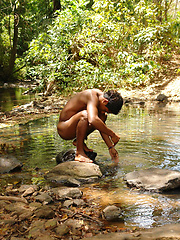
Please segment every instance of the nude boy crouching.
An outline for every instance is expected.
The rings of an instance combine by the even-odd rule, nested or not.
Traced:
[[[120,137],[109,128],[105,124],[107,117],[107,113],[111,113],[117,115],[121,109],[123,104],[123,99],[119,93],[114,90],[110,90],[105,93],[98,89],[89,89],[78,93],[69,100],[63,109],[60,114],[59,121],[57,127],[58,132],[61,138],[67,140],[71,140],[75,139],[73,143],[76,147],[76,152],[75,161],[84,162],[94,162],[84,153],[92,150],[87,147],[84,141],[90,133],[97,129],[100,133],[109,150],[110,155],[112,159],[115,163],[119,163],[119,158],[118,153],[114,147],[119,141]]]

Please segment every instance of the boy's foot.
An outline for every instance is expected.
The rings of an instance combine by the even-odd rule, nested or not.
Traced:
[[[84,147],[83,145],[84,151],[89,152],[93,152],[93,150],[88,148],[86,144],[84,142]],[[73,145],[76,146],[76,138],[73,142]]]
[[[93,163],[93,161],[87,157],[79,154],[75,156],[75,161],[84,162],[89,163]]]

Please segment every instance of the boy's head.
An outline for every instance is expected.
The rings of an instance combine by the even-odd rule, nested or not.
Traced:
[[[113,90],[110,90],[104,93],[104,99],[105,97],[108,101],[107,105],[105,106],[109,109],[110,113],[117,115],[121,109],[123,104],[123,99],[121,95],[117,91]]]

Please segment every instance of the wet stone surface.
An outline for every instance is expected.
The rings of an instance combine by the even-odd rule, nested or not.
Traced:
[[[176,188],[180,188],[180,172],[171,170],[154,168],[150,168],[148,169],[131,172],[125,175],[124,179],[127,183],[127,185],[131,187],[135,187],[144,190],[146,190],[154,192],[159,192],[168,191]]]
[[[5,173],[11,172],[19,170],[21,170],[21,169],[23,165],[16,157],[9,155],[0,155],[0,174]]]
[[[70,185],[74,186],[74,184],[81,185],[81,183],[91,183],[97,181],[102,175],[101,171],[98,165],[97,165],[93,163],[88,163],[73,161],[69,161],[67,162],[66,162],[59,164],[56,166],[46,174],[45,178],[50,181],[53,182],[60,183],[64,183],[64,185]]]

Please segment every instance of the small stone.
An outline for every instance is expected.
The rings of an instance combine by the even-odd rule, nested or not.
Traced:
[[[159,101],[163,102],[168,100],[168,97],[167,96],[163,94],[159,94],[156,99],[158,101]]]
[[[122,213],[121,209],[113,205],[111,206],[107,206],[103,211],[103,215],[106,220],[111,221],[116,220],[121,218],[122,214]]]
[[[83,193],[78,189],[80,188],[55,188],[51,190],[53,190],[53,191],[59,198],[61,200],[71,199],[83,197],[82,196]]]
[[[36,191],[38,190],[38,186],[36,185],[21,185],[21,187],[17,190],[21,193],[23,193],[24,192],[31,187]]]
[[[83,206],[87,203],[83,202],[85,201],[81,199],[74,199],[72,200],[67,200],[63,203],[63,207],[66,207],[67,208],[73,205],[74,206]]]
[[[43,205],[39,202],[32,202],[28,205],[31,207],[35,209],[39,208]]]
[[[63,207],[64,207],[68,208],[73,205],[74,201],[72,200],[67,200],[63,203]]]
[[[45,229],[52,229],[56,227],[57,225],[57,219],[52,219],[48,220],[45,224]]]
[[[133,187],[140,188],[138,189],[146,190],[154,192],[159,192],[168,191],[180,187],[180,172],[172,170],[155,168],[150,168],[146,169],[132,172],[126,174],[124,178],[128,186]]]
[[[5,173],[11,172],[13,171],[17,171],[21,170],[21,169],[23,165],[22,163],[17,160],[14,156],[8,155],[1,155],[0,158],[0,174]]]
[[[32,222],[30,227],[28,239],[29,237],[29,239],[32,238],[38,239],[36,238],[38,237],[42,234],[41,233],[45,231],[45,225],[44,227],[45,221],[43,220],[39,220]]]
[[[35,191],[36,190],[32,187],[29,188],[20,196],[25,197],[29,195],[32,195]]]
[[[75,206],[85,206],[87,204],[83,201],[85,200],[79,199],[74,199],[73,201]]]
[[[53,200],[49,195],[48,193],[44,192],[40,192],[40,195],[36,196],[35,199],[36,200],[42,203],[45,202],[48,204],[49,203],[53,201]]]
[[[62,236],[66,235],[69,231],[71,229],[67,228],[69,227],[65,225],[67,224],[61,224],[63,225],[59,225],[56,229],[57,230],[55,230],[58,235],[58,236]]]
[[[74,235],[79,234],[80,234],[80,230],[84,224],[83,220],[68,219],[65,223],[67,227],[68,226],[71,230],[71,231]]]
[[[23,214],[19,215],[19,220],[24,221],[22,220],[28,219],[33,215],[33,211],[25,211]]]
[[[45,206],[43,206],[41,207],[35,211],[35,216],[38,218],[45,218],[50,219],[48,218],[53,218],[55,215],[54,211],[49,207]]]

